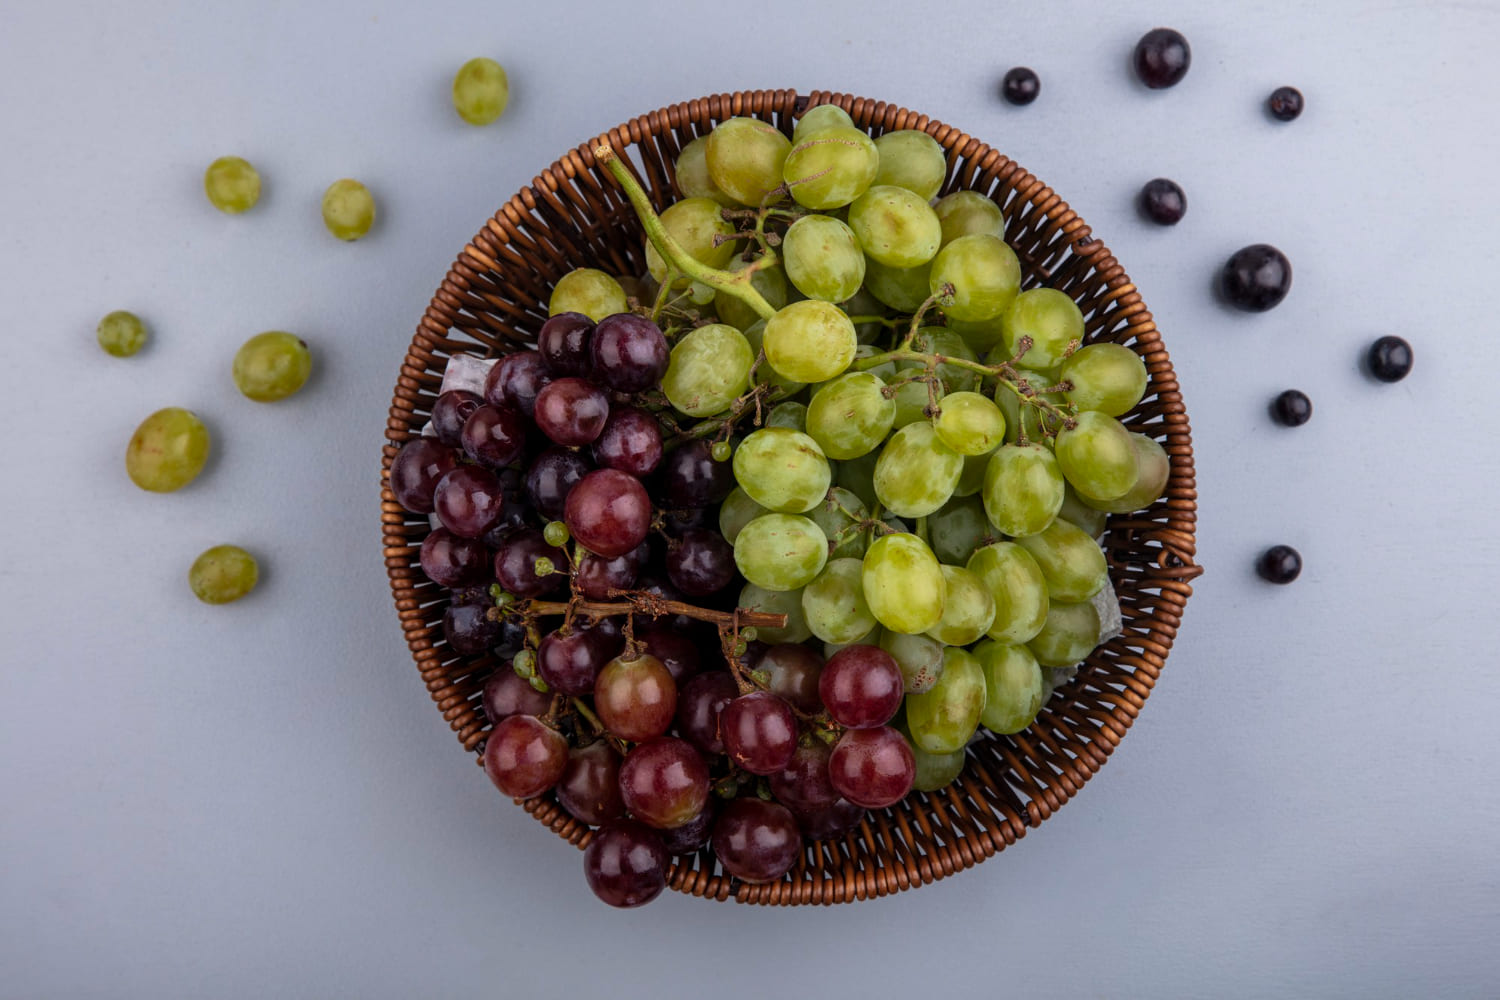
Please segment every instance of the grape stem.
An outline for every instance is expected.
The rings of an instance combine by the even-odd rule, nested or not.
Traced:
[[[727,427],[731,427],[753,407],[759,412],[762,405],[781,401],[787,394],[783,387],[760,384],[737,399],[726,415],[705,420],[684,430],[680,430],[664,445],[670,448],[690,440],[709,437],[719,434]]]
[[[655,616],[677,614],[718,625],[746,625],[761,628],[783,628],[786,624],[786,615],[782,614],[739,609],[731,613],[702,608],[682,602],[663,599],[643,591],[621,591],[614,594],[627,600],[612,602],[575,601],[571,602],[529,600],[518,604],[525,615],[537,617],[581,612],[592,619],[619,615],[644,614]]]
[[[939,354],[930,354],[899,347],[894,350],[856,360],[850,367],[855,370],[868,370],[889,362],[907,361],[920,363],[935,371],[937,367],[945,364],[975,372],[985,377],[995,378],[1000,384],[1017,396],[1022,403],[1048,416],[1070,430],[1075,424],[1074,414],[1070,410],[1041,397],[1041,392],[1028,386],[1024,390],[1018,383],[1020,377],[1009,361],[994,365],[988,365],[967,359]]]

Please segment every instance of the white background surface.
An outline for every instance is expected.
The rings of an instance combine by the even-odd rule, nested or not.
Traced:
[[[0,491],[10,550],[0,569],[0,988],[3,997],[909,996],[1494,996],[1500,988],[1496,679],[1496,316],[1497,4],[1112,4],[719,3],[692,15],[645,4],[7,3],[0,10],[0,315],[10,419]],[[989,140],[1057,188],[1120,256],[1155,313],[1185,386],[1200,476],[1202,577],[1157,692],[1107,768],[1066,808],[1014,848],[963,876],[877,902],[831,909],[769,910],[666,896],[642,912],[611,912],[586,891],[578,855],[495,793],[428,702],[398,631],[380,559],[376,482],[384,416],[405,343],[451,259],[490,213],[561,151],[635,114],[699,94],[756,86],[842,89],[915,107]],[[191,406],[211,423],[217,455],[198,483],[176,495],[145,495],[125,478],[120,455],[136,422],[163,405]],[[293,329],[313,343],[319,374],[300,396],[271,407],[238,397],[227,374],[234,349],[253,332]],[[1271,314],[1231,315],[1210,297],[1209,278],[1230,251],[1260,240],[1280,245],[1296,266],[1292,295]],[[256,550],[266,574],[253,597],[222,609],[198,605],[184,583],[193,556],[225,540]],[[449,107],[451,72],[477,53],[502,60],[514,84],[511,110],[491,128],[465,126]],[[1193,43],[1192,71],[1175,90],[1146,92],[1126,70],[1133,41],[1157,23],[1178,26]],[[368,182],[382,213],[371,237],[349,246],[327,236],[317,214],[322,188],[343,175]],[[245,217],[220,216],[201,197],[203,166],[226,152],[248,156],[266,181],[261,205]],[[1416,373],[1395,387],[1371,382],[1356,366],[1365,343],[1389,331],[1414,342]],[[1176,229],[1148,228],[1131,210],[1137,187],[1160,174],[1184,184],[1191,207]],[[125,362],[97,350],[93,325],[112,308],[137,310],[154,330],[149,350]],[[1295,586],[1274,589],[1252,576],[1257,551],[1281,540],[1299,547],[1308,567]],[[1296,431],[1270,424],[1265,402],[1290,384],[1311,393],[1315,419]],[[1039,70],[1042,98],[1025,110],[998,101],[998,77],[1017,63]],[[1282,82],[1303,88],[1309,110],[1290,126],[1270,122],[1260,101]]]

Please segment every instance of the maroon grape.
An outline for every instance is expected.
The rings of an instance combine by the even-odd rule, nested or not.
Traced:
[[[832,785],[829,774],[830,747],[821,740],[813,740],[806,745],[798,747],[785,768],[769,777],[769,789],[776,799],[797,814],[808,813],[831,806],[840,798],[840,794]]]
[[[668,574],[673,583],[687,595],[697,597],[716,593],[735,580],[736,568],[733,549],[718,532],[702,529],[693,529],[684,533],[683,537],[669,545],[666,558]]]
[[[647,557],[648,549],[644,543],[631,552],[609,560],[590,552],[585,552],[579,561],[575,581],[579,593],[589,600],[600,601],[612,600],[616,595],[611,592],[632,588]]]
[[[697,750],[683,740],[671,737],[660,737],[640,744],[630,751],[620,769],[620,787],[626,806],[635,817],[653,827],[671,829],[689,823],[702,812],[709,796],[709,774],[707,765]]]
[[[726,751],[720,731],[720,715],[724,707],[740,695],[738,686],[732,675],[726,671],[713,671],[692,677],[684,684],[679,695],[676,713],[676,724],[681,735],[699,749],[710,754],[721,754]]]
[[[499,790],[512,798],[522,799],[534,797],[554,787],[563,774],[568,758],[568,745],[562,735],[532,715],[511,715],[498,722],[487,740],[483,759],[486,772]]]
[[[629,393],[644,391],[659,384],[667,369],[669,361],[669,349],[663,333],[650,319],[634,314],[622,313],[606,317],[599,322],[592,339],[592,360],[595,377],[615,391]]]
[[[593,445],[594,459],[599,466],[616,469],[638,477],[646,476],[657,467],[663,457],[663,445],[660,427],[655,417],[643,410],[633,407],[623,406],[612,410],[598,438]]]
[[[552,380],[539,353],[534,350],[507,354],[492,368],[486,379],[484,397],[490,405],[507,406],[528,418],[533,418],[537,395]]]
[[[503,510],[504,500],[498,479],[491,471],[477,466],[461,465],[451,471],[440,480],[434,494],[434,509],[443,525],[455,534],[467,538],[480,538],[499,521]]]
[[[574,749],[569,754],[567,764],[556,788],[557,800],[571,815],[583,822],[596,826],[625,815],[625,807],[619,784],[620,755],[603,739],[586,746]]]
[[[829,771],[831,783],[849,801],[866,808],[883,808],[899,802],[910,791],[915,775],[915,763],[912,750],[902,735],[890,726],[869,729],[850,729],[843,734],[830,756]]]
[[[687,508],[704,507],[721,502],[733,489],[735,485],[731,463],[713,460],[710,443],[696,439],[685,443],[665,456],[660,467],[659,486],[664,508]]]
[[[486,682],[482,692],[482,707],[492,724],[512,715],[528,715],[539,716],[548,710],[552,699],[550,695],[535,690],[527,680],[517,675],[508,665],[500,667]]]
[[[863,818],[865,810],[842,797],[829,806],[801,813],[793,812],[806,838],[813,840],[824,840],[842,836],[857,827]]]
[[[451,447],[459,447],[462,429],[469,416],[485,402],[481,396],[471,391],[456,389],[440,394],[432,407],[430,423],[439,441]]]
[[[745,882],[762,883],[774,881],[785,875],[796,863],[802,851],[802,837],[795,818],[785,806],[755,798],[739,798],[724,806],[714,823],[712,842],[714,851],[726,871]]]
[[[476,409],[470,414],[461,432],[461,441],[465,453],[476,462],[497,469],[519,461],[525,452],[526,430],[523,418],[513,409],[486,404]]]
[[[656,833],[639,822],[619,818],[608,823],[595,832],[584,852],[585,878],[597,898],[612,906],[626,908],[643,905],[655,899],[666,887],[670,856]]]
[[[564,520],[574,539],[595,554],[608,558],[614,558],[632,552],[646,540],[651,521],[651,503],[645,489],[636,478],[614,469],[599,469],[586,474],[568,494],[565,504]]]
[[[490,553],[482,543],[455,535],[446,528],[437,528],[426,537],[420,548],[420,564],[424,573],[435,582],[444,587],[462,587],[482,583],[486,574]]]
[[[670,725],[676,708],[677,690],[670,674],[660,660],[648,654],[642,654],[634,657],[618,656],[608,661],[599,671],[594,688],[595,709],[599,717],[611,734],[628,741],[642,741],[663,734]]]
[[[753,669],[766,672],[768,690],[784,699],[796,709],[807,714],[815,714],[824,710],[818,689],[820,676],[824,668],[823,659],[816,651],[804,645],[787,643],[772,646],[752,663]]]
[[[567,497],[573,488],[592,468],[581,454],[562,448],[552,448],[542,452],[534,461],[526,475],[526,489],[534,507],[548,521],[564,519]]]
[[[1134,52],[1134,67],[1139,78],[1150,89],[1160,89],[1170,87],[1179,82],[1188,71],[1191,60],[1191,49],[1185,37],[1179,32],[1170,28],[1155,28],[1144,35],[1138,42]]]
[[[567,561],[564,551],[547,544],[540,529],[522,528],[516,530],[503,540],[495,555],[494,566],[495,577],[502,588],[519,597],[536,597],[567,582]],[[555,572],[544,576],[537,573],[536,562],[542,558],[551,559]]]
[[[583,379],[574,377],[558,378],[543,388],[536,399],[534,419],[538,427],[555,443],[569,447],[589,444],[600,436],[609,414],[609,401],[602,391]]]
[[[590,344],[594,329],[593,321],[586,315],[574,312],[566,312],[550,317],[542,326],[538,335],[538,352],[550,372],[558,376],[587,376],[591,367]]]
[[[703,848],[709,841],[715,813],[710,801],[698,815],[683,825],[667,830],[660,831],[659,836],[670,855],[683,855],[695,853]]]
[[[592,693],[601,668],[615,655],[615,643],[608,633],[590,628],[575,628],[565,634],[557,630],[543,637],[537,649],[536,671],[551,689],[570,695],[579,696]]]
[[[430,513],[434,510],[433,499],[438,481],[458,464],[453,451],[432,438],[417,437],[406,442],[394,458],[389,473],[390,486],[393,496],[401,506],[415,513]]]
[[[493,646],[501,637],[501,623],[487,617],[488,607],[481,604],[451,605],[445,612],[443,622],[444,633],[450,647],[456,652],[463,655],[479,655]]]
[[[755,691],[736,698],[723,708],[720,715],[720,731],[730,760],[744,770],[759,775],[771,775],[784,769],[790,761],[797,746],[797,729],[795,716],[789,704],[778,696],[764,691]]]
[[[867,729],[883,726],[892,719],[901,706],[904,696],[903,676],[893,657],[880,647],[871,645],[850,645],[836,652],[824,666],[819,683],[819,694],[823,704],[834,721],[850,729]]]
[[[701,667],[701,656],[697,646],[688,635],[657,627],[638,630],[636,637],[644,651],[658,658],[667,669],[680,689],[685,681],[698,673]]]

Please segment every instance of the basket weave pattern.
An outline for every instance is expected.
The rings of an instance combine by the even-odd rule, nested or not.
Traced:
[[[618,275],[644,271],[643,235],[627,201],[590,152],[607,141],[638,176],[659,210],[675,198],[673,164],[682,146],[731,116],[756,116],[788,132],[807,106],[836,103],[873,135],[897,129],[925,130],[947,150],[950,171],[942,192],[971,189],[995,199],[1006,219],[1005,237],[1022,261],[1023,287],[1052,286],[1074,297],[1085,315],[1088,342],[1115,341],[1140,354],[1151,377],[1145,397],[1123,423],[1161,442],[1172,462],[1165,496],[1145,512],[1109,518],[1104,547],[1123,614],[1124,632],[1094,652],[1073,680],[1056,691],[1028,730],[1013,736],[983,735],[970,746],[965,770],[954,784],[936,793],[914,793],[894,808],[869,812],[857,830],[841,839],[807,846],[801,863],[778,883],[746,885],[722,872],[710,852],[675,859],[668,884],[696,896],[768,904],[838,903],[885,895],[961,871],[1002,850],[1062,807],[1105,762],[1142,708],[1167,658],[1198,568],[1195,562],[1196,495],[1190,429],[1172,366],[1149,311],[1121,266],[1078,216],[1047,186],[994,149],[950,126],[893,105],[836,93],[777,90],[710,96],[643,115],[568,153],[503,205],[460,254],[426,310],[403,362],[390,411],[383,454],[382,523],[385,562],[402,628],[428,692],[468,753],[481,752],[490,726],[479,703],[482,685],[498,665],[492,657],[459,657],[446,646],[441,626],[446,593],[422,575],[416,556],[430,523],[398,506],[389,488],[389,467],[398,448],[424,425],[451,354],[497,355],[534,345],[554,282],[574,266],[593,266]],[[523,803],[529,813],[577,847],[586,845],[591,831],[545,796]]]

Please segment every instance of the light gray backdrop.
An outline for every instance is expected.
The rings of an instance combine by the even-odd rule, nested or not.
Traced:
[[[546,3],[8,3],[0,9],[0,315],[11,431],[0,450],[8,553],[0,571],[0,994],[6,997],[911,996],[1492,996],[1500,989],[1496,649],[1496,250],[1497,4],[1051,4],[838,2],[694,5]],[[385,411],[405,343],[452,257],[492,211],[561,151],[637,113],[705,93],[759,86],[841,89],[913,106],[989,140],[1056,187],[1124,261],[1158,319],[1186,390],[1200,476],[1202,577],[1161,684],[1110,764],[1060,815],[978,870],[895,898],[836,909],[764,910],[668,896],[640,913],[607,910],[584,887],[579,856],[495,793],[429,704],[398,631],[378,552],[377,465]],[[201,480],[175,496],[145,495],[123,475],[124,442],[145,414],[171,404],[194,407],[212,424],[217,456]],[[239,398],[228,377],[233,349],[253,332],[295,330],[314,346],[318,376],[296,399],[268,407]],[[1263,316],[1229,314],[1209,296],[1210,275],[1235,247],[1265,240],[1288,252],[1297,277],[1286,304]],[[196,603],[183,576],[200,549],[226,540],[254,548],[266,574],[253,598],[219,609]],[[452,71],[479,53],[510,69],[514,104],[494,127],[465,126],[448,105]],[[1180,27],[1195,47],[1191,73],[1175,90],[1146,92],[1126,70],[1133,41],[1158,23]],[[364,179],[381,205],[376,231],[353,246],[329,238],[317,216],[321,190],[342,175]],[[204,165],[226,152],[249,156],[266,180],[261,205],[238,219],[213,212],[200,192]],[[148,318],[154,342],[130,362],[105,357],[92,342],[97,318],[120,307]],[[1415,343],[1416,373],[1398,386],[1374,384],[1356,366],[1364,345],[1390,331]],[[1150,228],[1132,214],[1135,190],[1159,174],[1182,182],[1191,207],[1176,229]],[[1275,589],[1252,576],[1258,550],[1285,540],[1306,556],[1302,581]],[[1311,393],[1315,418],[1297,431],[1271,425],[1266,400],[1290,385]],[[1040,71],[1042,97],[1026,110],[1001,103],[996,82],[1016,63]],[[1303,88],[1309,109],[1292,125],[1270,123],[1260,102],[1283,82]]]

